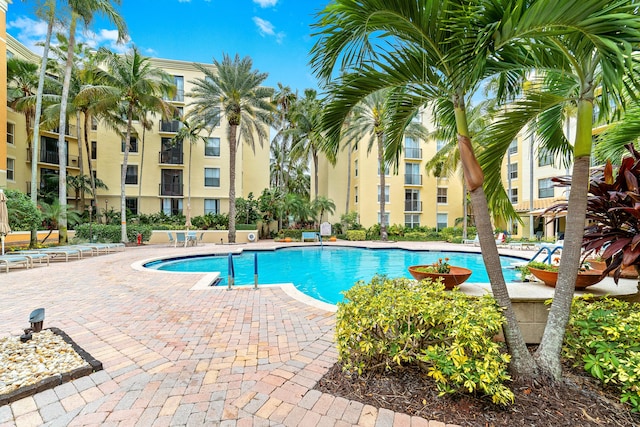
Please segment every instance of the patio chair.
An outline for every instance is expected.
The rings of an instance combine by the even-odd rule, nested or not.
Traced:
[[[186,235],[186,240],[185,247],[186,245],[195,246],[197,243],[197,236],[195,232],[187,232]]]
[[[198,242],[199,244],[203,244],[203,240],[205,233],[206,232],[201,232],[199,238],[198,237]]]
[[[172,244],[175,248],[176,244],[175,240],[171,232],[167,232],[169,241],[169,245],[171,246]]]
[[[477,233],[474,239],[467,239],[463,240],[463,244],[471,244],[475,246],[479,245],[479,236]]]
[[[3,266],[7,274],[10,266],[18,266],[20,265],[26,267],[24,268],[29,268],[30,264],[30,260],[27,256],[13,255],[0,255],[0,266]]]
[[[176,236],[175,245],[174,247],[177,247],[179,245],[186,247],[187,243],[186,234],[185,232],[176,232]]]

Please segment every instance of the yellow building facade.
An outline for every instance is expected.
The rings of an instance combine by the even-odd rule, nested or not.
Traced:
[[[385,176],[385,190],[381,190],[376,146],[369,153],[367,144],[368,138],[353,147],[350,155],[347,148],[339,152],[336,165],[332,165],[323,157],[319,163],[319,178],[318,193],[333,200],[336,205],[336,212],[328,220],[333,223],[339,222],[342,214],[355,211],[358,215],[358,220],[365,228],[381,222],[380,197],[385,196],[386,224],[412,227],[425,226],[440,229],[454,226],[457,220],[463,218],[463,187],[460,173],[447,177],[437,178],[425,172],[425,163],[437,153],[442,144],[435,140],[426,141],[405,137],[403,149],[396,172],[392,166]],[[433,130],[432,118],[425,110],[419,116],[422,123],[427,129]]]
[[[147,119],[152,122],[151,129],[144,130],[140,122],[134,122],[134,131],[131,138],[125,186],[127,207],[134,213],[149,214],[163,212],[169,215],[186,211],[189,192],[191,196],[191,216],[228,212],[229,174],[229,156],[228,127],[224,121],[209,134],[202,132],[206,142],[200,141],[191,146],[187,143],[177,145],[172,141],[181,125],[179,120],[168,120],[150,114]],[[109,188],[97,190],[96,205],[100,212],[120,209],[120,187],[124,145],[124,139],[98,121],[92,121],[88,140],[90,153],[85,152],[83,140],[79,145],[77,122],[72,117],[65,136],[68,149],[67,163],[68,175],[89,174],[89,160],[95,176]],[[257,197],[269,184],[269,143],[265,140],[263,146],[256,144],[255,151],[243,143],[238,147],[236,162],[236,197],[247,197],[252,191]],[[6,119],[1,121],[11,130],[13,143],[4,145],[8,152],[0,158],[8,160],[14,166],[7,187],[30,192],[31,162],[24,116],[8,107]],[[191,80],[205,76],[191,63],[164,59],[150,58],[151,65],[173,76],[177,89],[176,95],[169,101],[181,115],[188,113],[190,100],[187,95],[192,87]],[[41,130],[39,139],[38,176],[41,189],[46,187],[45,175],[58,174],[57,130]],[[10,36],[6,36],[11,55],[39,63],[39,58]],[[73,206],[76,201],[76,193],[69,191],[67,203]],[[85,205],[91,202],[88,194]]]

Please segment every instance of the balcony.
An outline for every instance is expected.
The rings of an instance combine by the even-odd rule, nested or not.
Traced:
[[[59,165],[59,156],[57,151],[49,150],[43,150],[41,149],[39,153],[38,162],[43,163],[55,165]],[[78,168],[78,156],[67,155],[67,166],[73,168]],[[27,162],[31,163],[32,155],[31,150],[27,149]]]
[[[174,151],[160,151],[159,154],[159,163],[163,165],[183,165],[183,153]]]
[[[169,183],[160,183],[159,186],[159,190],[160,196],[183,196],[183,184]]]
[[[409,200],[405,200],[405,212],[422,212],[422,202],[420,201]]]
[[[406,149],[405,147],[405,158],[408,159],[422,159],[422,149],[420,148],[411,148],[407,147]]]
[[[159,130],[160,132],[169,133],[177,133],[181,127],[181,122],[178,120],[160,120],[159,125]]]
[[[422,175],[420,174],[405,174],[405,185],[422,185]]]

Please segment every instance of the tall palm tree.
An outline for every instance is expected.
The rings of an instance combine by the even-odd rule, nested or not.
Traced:
[[[183,120],[182,125],[175,137],[173,139],[174,142],[187,142],[189,145],[189,155],[187,172],[188,174],[187,183],[188,193],[186,215],[186,222],[185,224],[187,228],[191,227],[191,178],[192,152],[192,147],[200,141],[206,144],[207,138],[199,134],[204,130],[204,123],[197,123],[193,124],[188,122],[187,120]]]
[[[118,42],[124,41],[126,36],[126,27],[124,21],[114,8],[111,0],[68,0],[71,11],[66,61],[60,106],[58,150],[59,156],[59,200],[61,200],[61,209],[59,222],[59,238],[61,243],[66,243],[67,235],[66,202],[67,198],[66,187],[66,140],[67,108],[72,72],[74,64],[75,34],[78,20],[81,19],[86,27],[89,27],[96,13],[100,14],[116,26],[118,33]],[[113,3],[120,4],[120,0],[113,0]]]
[[[303,98],[298,99],[294,104],[291,113],[291,120],[294,125],[289,134],[291,134],[293,143],[290,154],[292,158],[299,159],[304,162],[311,160],[313,166],[314,176],[314,198],[318,198],[318,168],[319,154],[322,148],[326,146],[323,130],[322,116],[323,108],[323,101],[317,97],[317,92],[312,89],[305,89]],[[335,158],[329,157],[330,161],[335,162]]]
[[[511,369],[518,376],[535,376],[538,370],[557,377],[556,364],[537,363],[528,351],[518,325],[501,269],[484,188],[484,174],[477,159],[470,136],[466,104],[483,80],[493,75],[502,75],[506,94],[519,84],[523,71],[536,67],[535,59],[562,66],[568,58],[546,54],[554,36],[571,35],[586,42],[592,40],[607,51],[607,59],[624,58],[619,49],[620,45],[609,41],[610,37],[635,31],[636,18],[615,7],[630,1],[568,0],[560,3],[550,0],[533,0],[524,4],[520,0],[476,1],[418,0],[399,2],[388,0],[335,0],[319,14],[317,27],[319,39],[312,50],[312,63],[318,75],[328,81],[338,66],[346,73],[331,87],[332,101],[325,113],[328,134],[336,148],[343,120],[354,106],[370,94],[389,87],[396,99],[388,136],[390,142],[385,154],[388,159],[396,158],[402,146],[403,127],[418,108],[429,103],[439,121],[455,127],[465,181],[470,192],[483,256],[491,283],[492,291],[506,318],[505,337],[512,357]],[[562,336],[564,331],[557,322],[554,328],[556,335]],[[579,143],[575,153],[583,157],[585,147]],[[579,215],[574,223],[582,227]],[[590,110],[585,103],[582,115]],[[633,45],[626,40],[621,46]],[[554,53],[562,49],[558,43]]]
[[[296,102],[298,97],[296,93],[292,92],[290,86],[284,86],[279,82],[277,89],[273,95],[272,99],[275,109],[272,127],[278,129],[276,134],[270,143],[279,145],[278,150],[282,155],[276,159],[280,164],[274,168],[284,172],[290,168],[291,157],[289,155],[292,145],[291,136],[290,132],[293,126],[290,116],[290,110]],[[283,188],[287,188],[289,181],[289,175],[283,174],[278,184]]]
[[[224,53],[222,61],[213,60],[214,69],[196,64],[196,68],[204,74],[204,78],[198,78],[192,81],[193,89],[189,96],[193,97],[191,119],[205,123],[210,126],[219,124],[224,118],[227,124],[229,151],[229,234],[228,241],[234,244],[236,236],[235,218],[236,212],[235,202],[236,196],[236,158],[237,148],[242,140],[255,149],[255,135],[261,146],[268,136],[267,126],[270,122],[273,106],[270,102],[274,90],[261,86],[268,75],[252,69],[253,65],[251,58],[247,57],[241,59],[237,54],[233,59]]]
[[[103,99],[104,105],[110,105],[113,111],[122,111],[126,119],[126,128],[123,161],[121,173],[121,220],[122,224],[121,237],[121,242],[127,242],[126,201],[125,185],[130,141],[133,128],[133,120],[143,116],[146,111],[155,111],[161,113],[164,118],[171,117],[173,113],[173,107],[162,98],[166,96],[171,98],[175,89],[173,78],[162,70],[152,66],[148,58],[141,55],[135,46],[127,55],[119,55],[102,48],[99,53],[107,68],[107,72],[101,78],[101,84],[90,87],[83,92],[84,96],[97,96]]]

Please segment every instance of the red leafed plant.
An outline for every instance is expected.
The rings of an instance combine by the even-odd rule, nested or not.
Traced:
[[[640,190],[639,186],[640,170],[640,153],[634,148],[633,144],[627,144],[630,155],[623,158],[616,175],[613,174],[613,167],[610,161],[605,165],[593,171],[590,184],[586,213],[586,219],[591,222],[585,229],[582,247],[587,254],[595,252],[604,260],[607,266],[603,274],[613,271],[616,283],[625,267],[631,266],[640,267]],[[549,210],[553,212],[567,212],[567,202],[553,205]],[[572,181],[570,177],[553,178],[562,186],[570,186]]]

